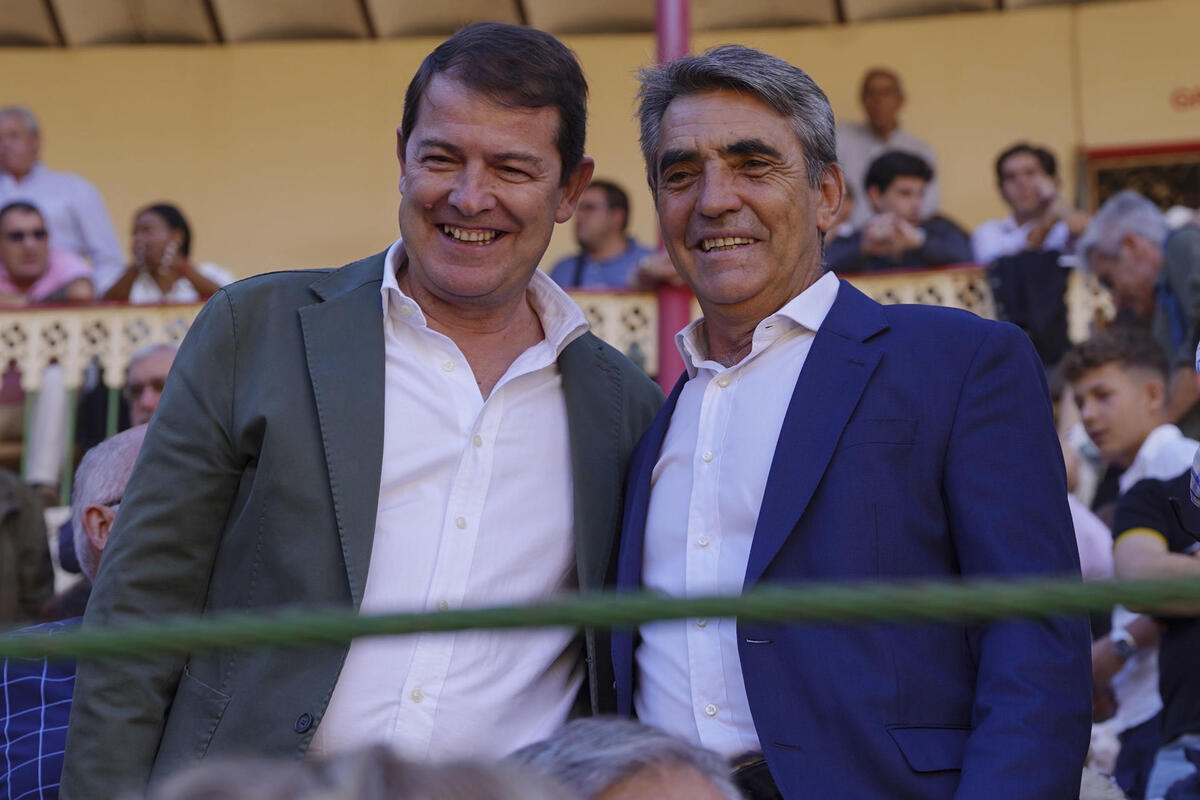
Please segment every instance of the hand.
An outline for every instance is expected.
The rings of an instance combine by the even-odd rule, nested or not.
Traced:
[[[157,269],[158,275],[170,275],[174,270],[175,262],[178,252],[178,246],[174,241],[170,241],[164,248],[163,254]]]
[[[895,215],[888,213],[883,213],[871,218],[864,227],[861,242],[860,249],[863,254],[875,257],[893,255],[897,252],[897,228]]]
[[[1092,696],[1093,710],[1093,723],[1103,722],[1114,716],[1118,707],[1115,692],[1110,684],[1094,685]]]
[[[641,258],[638,262],[630,280],[631,287],[646,290],[662,286],[682,287],[686,284],[679,276],[665,251],[657,251]]]
[[[918,249],[924,245],[926,237],[925,232],[921,229],[902,219],[897,219],[896,226],[896,235],[900,248],[900,252]]]
[[[1097,686],[1110,683],[1112,679],[1124,666],[1126,662],[1117,655],[1112,640],[1108,635],[1092,643],[1092,661],[1093,685]]]

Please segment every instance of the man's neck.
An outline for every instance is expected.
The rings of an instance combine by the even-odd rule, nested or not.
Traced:
[[[875,138],[884,143],[899,127],[898,122],[894,122],[889,125],[877,127],[872,123],[867,124]]]
[[[498,381],[521,353],[546,338],[541,322],[528,297],[528,291],[497,306],[475,307],[447,302],[410,281],[408,271],[404,270],[397,276],[400,289],[419,305],[430,329],[447,336],[456,344],[473,371],[482,396],[486,399]]]
[[[624,253],[628,246],[628,241],[622,232],[621,234],[607,238],[600,246],[586,251],[591,260],[597,262],[602,262],[610,260]]]
[[[15,181],[19,182],[25,179],[33,172],[36,162],[20,172],[12,170],[5,170]]]

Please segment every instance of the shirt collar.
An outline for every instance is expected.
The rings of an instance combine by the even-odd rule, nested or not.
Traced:
[[[1130,465],[1122,474],[1118,482],[1122,492],[1126,491],[1145,476],[1162,450],[1176,441],[1185,438],[1179,428],[1171,424],[1163,424],[1158,426],[1146,437]]]
[[[530,304],[541,322],[546,342],[559,354],[569,344],[588,330],[589,325],[583,312],[570,296],[539,269],[534,272],[528,290]],[[397,239],[385,253],[381,291],[384,318],[422,328],[427,328],[427,321],[418,303],[404,293],[398,285],[397,269],[404,256],[402,239]]]
[[[800,329],[817,332],[833,305],[841,283],[834,273],[828,272],[774,313],[760,321],[755,329],[751,351],[739,364],[743,364],[794,330]],[[694,321],[675,335],[676,346],[682,357],[690,379],[695,377],[701,365],[719,371],[725,368],[708,359],[705,321],[703,317]]]

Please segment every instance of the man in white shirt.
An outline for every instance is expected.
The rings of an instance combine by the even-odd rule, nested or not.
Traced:
[[[573,54],[549,34],[521,26],[485,23],[463,28],[426,58],[408,88],[396,146],[401,169],[400,242],[340,270],[286,272],[252,278],[219,290],[199,315],[174,362],[92,595],[85,625],[113,624],[144,615],[317,605],[352,606],[367,612],[429,610],[537,600],[603,586],[614,558],[624,465],[662,398],[645,374],[590,334],[580,308],[537,268],[555,224],[568,221],[593,169],[584,152],[586,82]],[[205,756],[254,753],[292,756],[333,753],[381,741],[414,758],[496,757],[551,734],[573,710],[596,713],[614,707],[607,633],[558,628],[521,632],[485,631],[356,640],[352,645],[289,652],[221,653],[80,666],[63,782],[64,797],[108,797]]]
[[[1016,328],[945,308],[879,305],[821,268],[822,238],[834,225],[843,192],[829,100],[805,72],[761,51],[730,44],[644,72],[640,95],[643,153],[667,251],[705,313],[676,337],[687,369],[631,459],[617,586],[641,586],[673,596],[736,594],[745,586],[830,581],[1080,574],[1062,460],[1042,371],[1028,338]],[[775,786],[752,797],[967,799],[1072,797],[1077,792],[1090,729],[1089,635],[1083,618],[981,624],[775,625],[702,618],[645,625],[613,636],[619,710],[736,760],[746,784]]]
[[[920,157],[937,173],[936,156],[930,145],[900,127],[899,114],[905,102],[905,94],[898,74],[887,68],[873,68],[865,74],[862,83],[860,98],[866,118],[865,123],[841,123],[837,130],[837,147],[838,161],[843,170],[845,182],[850,186],[857,203],[849,221],[858,229],[869,220],[872,214],[869,205],[861,200],[866,197],[865,177],[870,164],[883,153],[898,150],[914,154]],[[921,217],[930,217],[939,210],[939,185],[935,178],[927,186],[922,206]]]
[[[1014,255],[1025,250],[1048,250],[1065,251],[1070,243],[1086,229],[1089,219],[1088,214],[1066,206],[1061,197],[1061,187],[1054,154],[1044,148],[1021,142],[1006,149],[996,159],[995,170],[998,189],[1012,213],[1009,217],[985,221],[972,233],[972,245],[977,263],[987,264],[1001,257]]]
[[[0,206],[17,199],[29,202],[40,209],[56,247],[70,251],[88,260],[94,269],[93,281],[98,297],[117,279],[125,268],[120,245],[102,197],[90,182],[76,174],[51,170],[40,162],[41,133],[37,120],[30,110],[22,106],[0,107]]]

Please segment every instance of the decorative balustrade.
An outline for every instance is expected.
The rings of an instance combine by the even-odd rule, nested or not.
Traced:
[[[0,309],[0,367],[15,363],[21,374],[22,388],[32,397],[40,388],[44,369],[52,363],[60,364],[71,400],[83,383],[85,372],[94,359],[99,363],[101,379],[111,392],[109,427],[115,429],[116,392],[121,388],[132,355],[147,345],[180,341],[200,308],[200,304],[138,305],[109,303],[83,306],[71,305]],[[908,271],[851,276],[850,283],[881,303],[932,304],[962,308],[988,318],[996,315],[991,289],[984,268],[972,265],[934,270]],[[629,356],[652,376],[658,371],[657,302],[654,293],[579,290],[572,293],[596,334]],[[1113,317],[1111,298],[1091,276],[1072,270],[1066,295],[1070,339],[1080,341],[1088,336],[1096,322]],[[64,484],[69,483],[69,473],[64,471]]]

